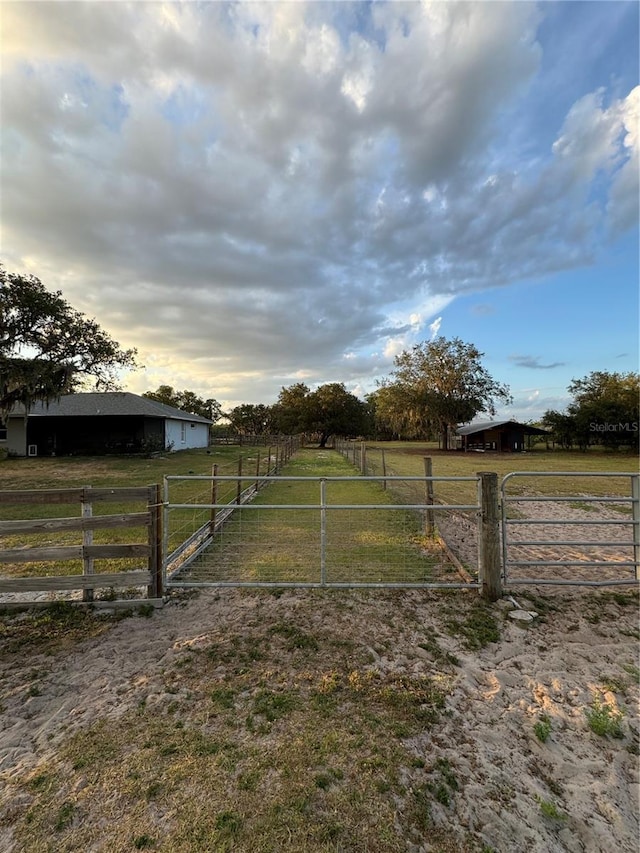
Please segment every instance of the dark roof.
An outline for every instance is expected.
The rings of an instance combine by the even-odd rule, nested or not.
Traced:
[[[492,429],[498,428],[502,426],[509,425],[522,429],[527,434],[546,434],[547,431],[527,424],[523,424],[512,419],[503,419],[505,420],[483,421],[479,421],[456,428],[456,435],[470,435]]]
[[[140,416],[179,420],[210,424],[211,420],[129,392],[94,392],[64,395],[48,404],[35,402],[29,410],[29,417],[77,417],[103,415],[101,416]],[[24,407],[16,407],[11,414],[24,416]]]

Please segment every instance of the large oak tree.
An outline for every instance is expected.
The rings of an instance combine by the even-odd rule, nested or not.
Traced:
[[[0,419],[4,418],[15,404],[22,403],[27,410],[35,401],[47,402],[81,387],[90,387],[96,390],[109,390],[117,387],[119,370],[136,366],[136,349],[123,350],[98,324],[73,308],[62,297],[61,292],[49,292],[36,276],[10,273],[0,266]]]
[[[470,421],[480,413],[495,414],[497,402],[510,403],[511,398],[508,387],[497,382],[481,363],[483,355],[474,345],[465,343],[457,337],[451,340],[439,336],[433,340],[416,345],[394,358],[395,368],[386,386],[394,390],[387,393],[384,402],[392,407],[396,426],[401,422],[411,433],[420,432],[422,437],[434,430],[440,434],[443,449],[448,449],[449,429]]]
[[[278,401],[274,407],[274,421],[280,431],[288,434],[305,433],[315,433],[318,437],[320,446],[324,447],[331,435],[352,436],[362,434],[367,428],[368,406],[348,391],[342,383],[330,383],[320,386],[313,392],[302,382],[281,390]]]

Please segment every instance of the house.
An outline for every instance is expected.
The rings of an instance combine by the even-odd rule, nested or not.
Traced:
[[[16,406],[7,419],[6,448],[11,455],[26,456],[83,455],[138,452],[156,450],[177,450],[209,446],[210,420],[129,392],[107,392],[69,394],[47,404],[37,403],[30,408],[25,418],[24,407]]]
[[[502,452],[520,452],[526,449],[525,437],[535,435],[548,435],[547,431],[509,419],[493,421],[480,421],[458,427],[456,433],[459,449],[468,450],[486,450]]]

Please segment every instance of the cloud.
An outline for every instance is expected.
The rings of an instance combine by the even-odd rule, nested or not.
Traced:
[[[430,339],[431,340],[438,336],[442,322],[442,316],[438,316],[434,322],[429,325]]]
[[[637,222],[637,91],[618,99],[598,89],[571,106],[553,144],[535,159],[511,147],[504,117],[516,115],[545,58],[536,34],[542,13],[531,4],[454,3],[418,4],[240,3],[126,4],[88,3],[6,3],[3,9],[3,110],[2,207],[6,266],[32,272],[102,324],[125,346],[138,346],[144,361],[156,360],[153,376],[215,395],[266,402],[299,370],[313,381],[367,382],[405,347],[439,330],[441,318],[424,325],[458,296],[591,263],[602,230],[614,237]]]
[[[526,422],[531,420],[538,421],[547,410],[559,411],[565,411],[572,399],[566,394],[543,394],[539,393],[532,395],[525,391],[514,394],[513,403],[507,408],[500,408],[495,418],[503,418],[508,417],[522,422]]]
[[[540,363],[540,357],[527,355],[509,355],[509,360],[517,366],[526,368],[547,370],[563,366],[567,363],[564,362],[555,362],[546,364]]]

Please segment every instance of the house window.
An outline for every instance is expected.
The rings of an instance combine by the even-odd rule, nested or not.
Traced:
[[[182,443],[186,443],[186,425],[183,421],[181,424],[181,441]]]
[[[5,424],[1,421],[0,422],[0,441],[6,441],[7,439],[7,428]]]

